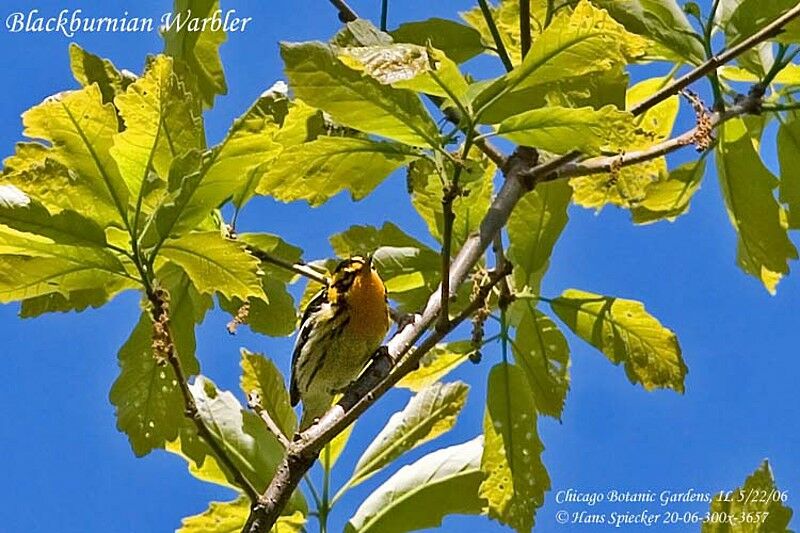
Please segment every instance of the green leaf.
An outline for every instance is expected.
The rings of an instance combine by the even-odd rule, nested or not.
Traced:
[[[577,109],[560,107],[548,107],[532,110],[507,118],[500,123],[496,131],[497,134],[519,144],[536,147],[550,152],[562,154],[576,149],[588,155],[596,155],[619,146],[619,138],[632,134],[633,126],[633,116],[629,113],[618,109],[614,106],[609,105],[597,110],[587,107]]]
[[[451,371],[467,360],[472,350],[470,341],[456,341],[437,345],[421,358],[419,368],[404,376],[396,385],[397,387],[406,388],[414,392],[419,392],[440,380]]]
[[[276,235],[265,233],[240,233],[236,239],[246,244],[253,249],[253,254],[258,257],[261,254],[292,264],[300,262],[302,254],[302,249],[288,243]],[[285,282],[289,282],[295,278],[296,274],[286,269],[273,264],[266,260],[261,263],[261,269],[272,278]]]
[[[283,451],[276,439],[267,429],[264,423],[257,415],[245,410],[232,393],[228,391],[220,391],[208,378],[198,375],[190,389],[195,399],[200,417],[216,441],[227,453],[238,469],[253,485],[260,492],[266,488],[283,456]],[[209,454],[206,448],[194,450],[182,439],[183,453],[197,462],[197,453]]]
[[[717,495],[711,502],[710,513],[718,516],[739,517],[731,523],[724,520],[702,522],[702,533],[793,533],[788,528],[794,511],[785,504],[787,492],[778,490],[769,462],[765,459],[760,466],[747,478],[741,488],[735,489],[729,493],[725,491]]]
[[[350,190],[353,200],[360,200],[368,194],[393,171],[420,156],[415,150],[394,143],[380,142],[364,139],[337,137],[321,137],[313,141],[288,148],[273,162],[257,188],[258,194],[268,194],[281,201],[307,200],[312,206],[320,205],[343,190]]]
[[[459,183],[463,191],[453,202],[453,212],[455,216],[452,229],[452,251],[455,255],[471,233],[477,230],[483,217],[489,209],[494,189],[493,178],[496,172],[496,167],[487,157],[482,157],[476,149],[470,156],[477,158],[465,160],[465,171],[461,173]],[[444,212],[442,201],[444,193],[441,175],[434,162],[429,159],[419,159],[409,166],[407,180],[413,206],[425,221],[432,236],[441,242],[444,226]],[[451,164],[446,163],[446,179],[451,181],[454,170]]]
[[[323,449],[320,455],[320,462],[322,466],[326,471],[331,472],[339,458],[343,452],[356,423],[353,423],[344,430],[335,436]]]
[[[508,313],[509,322],[515,329],[515,336],[512,343],[515,362],[524,372],[535,400],[536,410],[543,414],[561,420],[570,381],[569,375],[570,353],[566,338],[551,319],[534,307],[530,299],[519,299],[510,306]]]
[[[717,166],[721,187],[731,222],[738,234],[737,264],[745,271],[760,280],[770,293],[774,293],[778,282],[789,271],[788,260],[797,258],[797,251],[789,239],[782,218],[781,209],[773,195],[773,190],[778,184],[776,179],[763,164],[751,141],[744,123],[739,119],[733,119],[723,124],[717,151]]]
[[[517,366],[506,363],[499,363],[492,368],[489,376],[486,411],[484,417],[484,448],[480,467],[487,477],[480,486],[480,496],[488,501],[488,516],[521,532],[533,530],[535,510],[544,503],[544,494],[550,487],[550,479],[540,458],[544,448],[538,436],[535,398],[522,370]]]
[[[246,396],[255,391],[258,395],[262,406],[282,431],[286,438],[292,440],[297,424],[296,416],[290,405],[288,392],[282,374],[271,360],[260,354],[253,353],[243,348],[241,348],[241,360],[242,374],[240,382],[241,389]]]
[[[39,202],[29,197],[13,185],[0,185],[0,224],[19,231],[30,233],[49,238],[59,244],[67,244],[97,246],[106,246],[106,236],[102,228],[93,221],[85,218],[75,211],[65,210],[53,215]]]
[[[150,313],[144,312],[129,338],[119,352],[120,374],[112,386],[109,397],[116,410],[118,430],[127,434],[134,452],[138,457],[149,453],[152,449],[164,447],[167,442],[175,440],[181,427],[186,421],[184,414],[185,407],[173,369],[158,364],[152,350],[153,325]],[[160,283],[170,294],[170,333],[186,377],[199,373],[199,365],[195,357],[195,324],[200,323],[212,304],[210,299],[198,293],[187,276],[178,267],[168,266],[157,272]]]
[[[478,495],[478,488],[483,477],[480,467],[480,460],[483,438],[479,437],[469,442],[435,451],[423,457],[414,463],[403,467],[367,497],[345,527],[346,533],[365,532],[398,533],[439,526],[444,517],[451,514],[480,514],[485,503]]]
[[[102,282],[102,287],[72,290],[64,294],[54,292],[22,300],[19,314],[20,318],[33,318],[46,313],[61,312],[81,312],[89,307],[98,308],[106,303],[119,293],[128,289],[141,288],[138,284],[131,280],[122,278],[105,277],[96,281],[97,285]]]
[[[475,29],[451,20],[436,18],[431,18],[423,21],[403,23],[395,30],[390,33],[396,42],[416,44],[422,46],[430,45],[437,49],[442,51],[451,59],[457,63],[462,63],[483,52],[484,48],[481,39],[480,33]]]
[[[687,212],[691,198],[700,187],[701,182],[705,173],[706,166],[705,156],[696,161],[684,164],[671,171],[666,179],[658,181],[648,187],[646,197],[636,206],[631,209],[633,221],[638,224],[646,224],[665,219],[672,221],[677,217]]]
[[[212,108],[215,96],[227,94],[227,87],[219,50],[220,45],[227,39],[221,24],[215,28],[214,23],[201,26],[192,23],[192,19],[202,20],[214,16],[215,12],[221,13],[218,0],[175,0],[172,12],[174,23],[162,33],[165,45],[164,52],[169,55],[184,62],[195,79],[205,106]],[[178,26],[178,15],[183,24]]]
[[[259,277],[258,260],[247,252],[243,244],[223,237],[217,231],[191,233],[177,239],[167,241],[161,249],[161,256],[183,268],[195,284],[200,292],[207,294],[218,292],[227,297],[238,297],[245,300],[251,296],[264,298],[264,294]]]
[[[166,56],[160,55],[149,60],[143,76],[130,85],[125,92],[117,95],[114,102],[125,123],[125,129],[114,136],[114,146],[110,148],[110,152],[117,164],[119,171],[129,190],[139,197],[144,195],[145,182],[155,179],[149,175],[153,170],[161,180],[166,180],[173,159],[193,149],[201,149],[204,134],[200,117],[193,116],[194,106],[190,95],[184,89],[173,69],[173,59]]]
[[[796,6],[796,0],[772,0],[768,1],[746,0],[741,0],[731,14],[725,27],[726,39],[728,43],[739,42],[760,30],[790,9]],[[797,43],[800,39],[800,23],[795,19],[784,27],[782,32],[776,34],[772,39],[785,43]]]
[[[681,350],[675,334],[646,311],[643,304],[636,301],[599,295],[574,289],[568,289],[550,303],[553,310],[575,334],[601,351],[616,365],[624,363],[627,376],[632,383],[639,383],[648,391],[658,388],[670,388],[683,394],[685,377],[688,371],[681,354]]]
[[[790,229],[800,229],[800,119],[794,116],[787,121],[781,123],[777,135],[778,157],[781,169],[779,196],[781,202],[787,206],[788,222]]]
[[[591,0],[594,4],[606,10],[629,31],[653,41],[659,45],[655,50],[648,50],[648,57],[663,57],[669,60],[680,60],[697,65],[706,59],[701,41],[695,38],[694,29],[681,8],[675,0]]]
[[[129,73],[119,71],[110,60],[102,58],[83,49],[76,43],[71,42],[69,48],[70,66],[74,77],[83,87],[96,83],[100,89],[104,103],[111,103],[116,95],[124,92],[128,85],[136,79]]]
[[[650,144],[664,140],[670,136],[679,111],[680,101],[679,96],[675,95],[665,99],[649,109],[642,115],[636,118],[636,125],[653,134],[649,139]],[[671,76],[646,79],[634,85],[626,92],[626,108],[631,109],[635,105],[645,100],[675,80]]]
[[[93,84],[81,90],[58,93],[23,114],[24,135],[30,138],[43,139],[51,143],[52,147],[46,151],[46,156],[68,168],[73,179],[84,184],[91,191],[97,210],[109,215],[108,223],[123,224],[127,211],[129,191],[110,153],[112,137],[118,130],[117,117],[113,105],[103,103],[99,87]],[[36,198],[36,193],[20,187]]]
[[[329,241],[336,254],[341,257],[374,252],[374,264],[386,285],[389,297],[399,303],[402,311],[414,311],[420,309],[439,282],[440,257],[438,253],[405,233],[391,222],[386,222],[380,229],[370,226],[353,226],[344,232],[332,236]]]
[[[339,123],[368,133],[379,135],[414,146],[434,147],[439,145],[439,134],[435,124],[414,92],[384,86],[375,80],[349,68],[336,58],[330,47],[321,43],[310,42],[297,44],[281,43],[281,50],[290,84],[298,98],[311,105],[327,112]]]
[[[519,289],[526,287],[538,294],[541,281],[549,266],[550,258],[556,243],[568,221],[567,211],[573,191],[566,181],[556,181],[539,184],[534,190],[524,195],[510,216],[507,228],[510,243],[507,255],[514,266],[513,278],[515,286]]]
[[[250,502],[245,497],[240,497],[235,500],[227,502],[211,502],[208,509],[201,514],[187,517],[182,520],[182,526],[176,533],[237,533],[241,531],[250,513]],[[276,523],[271,530],[271,533],[298,533],[303,530],[305,519],[302,514],[298,511],[291,515],[279,517]]]
[[[484,121],[491,123],[498,120],[493,114],[492,107],[501,106],[504,99],[513,99],[520,91],[591,74],[598,74],[626,64],[630,58],[641,56],[646,46],[642,39],[628,32],[605,11],[594,8],[588,1],[582,0],[570,16],[562,10],[554,18],[551,24],[536,40],[529,53],[517,68],[484,87],[474,98],[472,104],[476,114]]]
[[[447,384],[435,383],[418,392],[409,402],[403,410],[392,415],[386,424],[358,460],[351,478],[347,483],[347,487],[354,487],[371,477],[403,454],[447,432],[454,426],[458,415],[465,404],[469,387],[461,381]]]

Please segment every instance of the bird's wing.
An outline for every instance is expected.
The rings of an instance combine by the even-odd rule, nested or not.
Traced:
[[[313,297],[305,308],[293,350],[291,367],[290,400],[292,406],[296,406],[300,399],[299,391],[296,379],[297,375],[297,371],[296,366],[299,360],[300,354],[314,326],[312,316],[321,309],[328,299],[327,292],[327,288],[323,288]]]

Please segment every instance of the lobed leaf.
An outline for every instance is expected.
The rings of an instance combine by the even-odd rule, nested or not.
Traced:
[[[289,401],[289,395],[282,375],[274,363],[263,355],[254,353],[242,348],[241,353],[241,359],[242,375],[240,381],[241,390],[247,396],[252,392],[256,392],[260,399],[261,405],[287,438],[291,440],[297,426],[297,419]]]
[[[418,368],[405,376],[396,384],[397,387],[406,388],[414,392],[419,392],[427,387],[436,383],[461,364],[467,360],[472,350],[470,341],[456,341],[437,345],[422,357]]]
[[[430,45],[443,52],[451,59],[457,63],[462,63],[483,52],[484,47],[481,41],[481,34],[475,29],[452,20],[437,18],[432,18],[422,21],[406,22],[390,33],[395,42],[416,44],[422,46]]]
[[[135,76],[126,71],[119,71],[110,60],[102,58],[83,49],[76,43],[72,42],[69,46],[70,67],[75,79],[82,87],[97,84],[101,91],[103,103],[111,103],[116,95],[124,92],[128,85],[135,80]]]

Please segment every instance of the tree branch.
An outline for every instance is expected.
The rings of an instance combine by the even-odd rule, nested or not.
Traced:
[[[520,12],[520,46],[522,59],[526,56],[531,47],[530,0],[519,0]]]
[[[266,262],[292,272],[303,276],[324,285],[327,283],[326,277],[303,263],[292,263],[250,246],[246,246],[249,253],[263,262]]]
[[[168,294],[162,289],[148,290],[147,297],[152,307],[151,311],[154,327],[154,337],[153,341],[155,356],[166,360],[172,368],[184,402],[185,414],[194,424],[200,437],[208,444],[218,462],[230,472],[239,486],[253,502],[257,501],[259,495],[257,491],[236,465],[225,450],[218,442],[202,420],[178,355],[175,350],[170,329],[170,321],[168,301]]]
[[[504,43],[492,15],[490,6],[486,0],[478,0],[483,16],[497,48],[497,52],[506,70],[510,72],[513,68],[513,64],[507,51]]]
[[[337,8],[339,14],[339,18],[341,22],[345,23],[352,22],[358,19],[358,16],[356,12],[352,10],[345,0],[329,0],[332,5]]]
[[[641,114],[667,98],[679,92],[695,81],[700,79],[712,71],[727,63],[758,44],[780,33],[784,26],[800,15],[800,3],[758,31],[738,44],[709,59],[671,84],[666,86],[632,108],[631,112],[635,115]]]
[[[261,403],[261,399],[256,391],[251,391],[248,395],[248,407],[261,417],[270,432],[273,434],[284,449],[288,448],[290,442],[287,437],[272,418],[267,410],[263,406]]]

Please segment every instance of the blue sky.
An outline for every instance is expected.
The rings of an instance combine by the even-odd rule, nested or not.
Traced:
[[[562,422],[540,420],[545,460],[554,487],[537,516],[538,531],[567,531],[553,519],[557,510],[577,511],[586,507],[554,503],[556,490],[713,491],[735,488],[766,457],[771,461],[780,488],[789,490],[790,505],[800,497],[800,419],[797,415],[800,278],[793,275],[783,281],[774,297],[734,265],[736,238],[724,212],[713,164],[687,215],[674,222],[635,228],[625,212],[609,208],[599,214],[572,206],[571,221],[556,248],[543,291],[549,297],[571,287],[643,301],[654,315],[678,333],[689,369],[684,396],[667,391],[648,393],[628,382],[621,368],[612,366],[602,355],[572,336],[572,386]],[[6,379],[0,398],[6,414],[0,428],[0,522],[4,531],[119,532],[172,531],[183,517],[203,511],[210,500],[228,500],[231,492],[192,479],[181,459],[160,451],[136,460],[124,435],[117,432],[107,393],[118,372],[116,353],[138,319],[138,297],[130,292],[100,310],[21,321],[17,305],[0,306],[0,374]],[[209,142],[218,142],[229,125],[263,90],[282,77],[277,40],[327,39],[339,26],[334,12],[324,0],[229,1],[223,4],[254,20],[246,32],[232,35],[221,49],[230,90],[206,116]],[[424,226],[406,200],[404,176],[398,172],[367,199],[354,205],[345,194],[310,212],[305,204],[280,204],[264,198],[252,202],[241,217],[241,230],[273,231],[305,249],[307,260],[331,254],[326,236],[355,224],[382,224],[387,218],[430,243]],[[21,133],[20,113],[55,92],[75,87],[66,58],[69,39],[57,34],[10,34],[0,27],[0,71],[5,72],[4,97],[0,109],[0,156],[8,156]],[[239,346],[267,353],[286,370],[292,340],[256,337],[244,331],[232,338],[225,331],[226,316],[214,311],[198,330],[198,353],[204,372],[224,388],[238,391]],[[471,383],[470,400],[454,431],[408,455],[410,461],[436,448],[466,441],[480,432],[487,370],[500,358],[499,349],[486,349],[482,365],[465,365],[451,376]],[[162,50],[158,34],[77,34],[74,40],[90,51],[113,60],[117,66],[140,72],[146,54]],[[407,402],[407,391],[392,391],[361,419],[333,477],[334,487],[346,480],[360,453],[389,416]],[[171,7],[168,1],[46,2],[35,4],[45,14],[78,7],[95,16],[159,16]],[[450,17],[472,6],[471,1],[391,1],[390,24],[432,16]],[[385,472],[352,491],[334,511],[330,530],[338,532],[360,501],[389,475]],[[482,517],[450,517],[441,530],[502,530]],[[377,17],[380,0],[352,0],[352,4],[363,16]],[[476,76],[496,74],[497,64],[481,59],[470,66]],[[22,0],[7,0],[0,10],[1,17],[32,7]],[[706,511],[704,504],[669,507],[671,511]],[[661,65],[637,70],[636,77],[665,72]],[[775,167],[773,144],[763,146],[768,166]],[[690,147],[670,161],[674,164],[695,156]],[[683,112],[677,128],[691,127],[691,113]],[[596,510],[639,511],[641,504]]]

